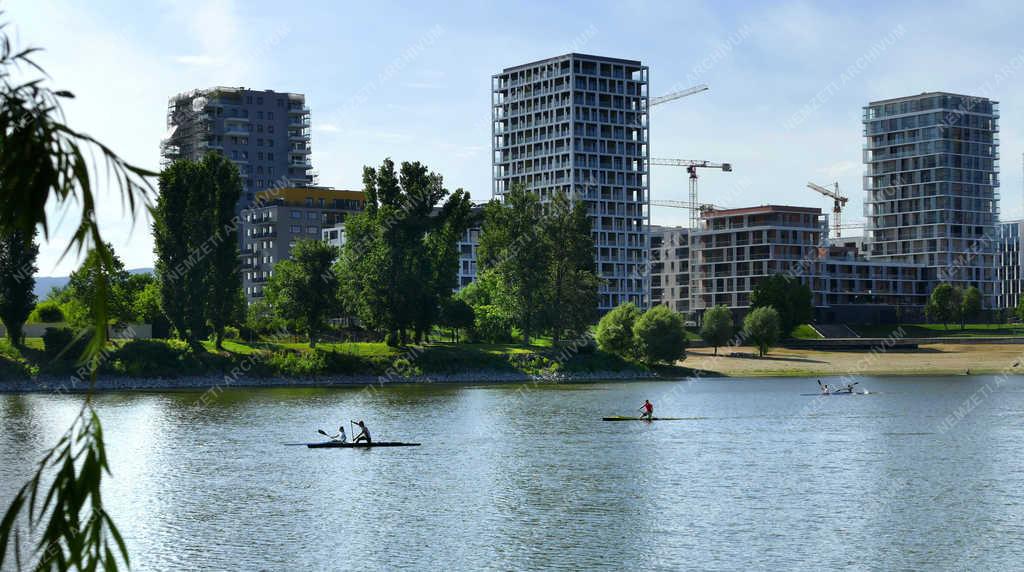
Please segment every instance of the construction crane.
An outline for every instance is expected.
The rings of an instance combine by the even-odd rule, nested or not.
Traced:
[[[838,182],[834,182],[834,190],[811,182],[807,182],[807,187],[821,194],[834,200],[833,213],[833,218],[836,231],[835,238],[841,238],[841,232],[842,228],[841,217],[842,208],[846,205],[848,198],[840,193]]]
[[[651,158],[648,162],[652,165],[681,166],[686,168],[689,175],[689,204],[691,205],[690,212],[690,229],[697,230],[699,223],[699,218],[700,204],[698,200],[697,171],[698,168],[710,168],[719,169],[725,172],[732,172],[732,167],[730,163],[716,163],[704,160],[661,159],[657,158]],[[692,205],[698,205],[697,209],[692,208]]]
[[[707,90],[710,88],[705,84],[701,84],[681,91],[679,91],[667,94],[662,96],[650,98],[648,103],[649,107],[657,105],[685,97],[699,93]]]

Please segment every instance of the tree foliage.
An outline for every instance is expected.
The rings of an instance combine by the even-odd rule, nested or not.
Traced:
[[[107,339],[107,276],[114,272],[112,255],[102,237],[98,221],[93,159],[97,153],[105,165],[106,178],[120,188],[123,203],[132,217],[149,204],[149,171],[128,164],[112,150],[91,137],[66,125],[58,100],[73,97],[70,93],[49,88],[41,78],[27,78],[25,73],[12,74],[14,70],[44,73],[31,59],[35,49],[18,50],[13,47],[4,29],[0,29],[0,206],[0,234],[16,231],[32,234],[38,226],[49,239],[47,203],[52,200],[59,212],[76,204],[80,214],[65,253],[93,252],[105,271],[98,273],[89,314],[94,317],[92,338],[83,357],[94,374]],[[100,423],[88,396],[67,433],[44,457],[32,479],[14,497],[0,524],[0,569],[5,569],[11,558],[23,563],[21,542],[26,539],[35,544],[29,556],[37,560],[36,569],[116,570],[119,559],[127,565],[128,553],[110,517],[104,511],[100,495],[102,475],[109,473]],[[26,522],[29,532],[21,535],[17,529]]]
[[[189,342],[197,350],[203,349],[198,340],[206,337],[207,329],[212,329],[219,350],[226,326],[240,316],[241,282],[236,218],[234,212],[242,187],[237,167],[218,153],[209,153],[200,161],[179,160],[167,167],[160,175],[158,201],[153,213],[153,233],[157,258],[156,271],[161,287],[161,306],[180,338]]]
[[[959,321],[961,314],[963,298],[963,292],[958,288],[945,281],[933,288],[925,307],[925,314],[931,320],[943,323],[944,327],[948,330],[948,323]]]
[[[981,292],[976,286],[969,286],[963,293],[960,312],[961,324],[961,330],[965,329],[966,321],[976,321],[981,313],[983,305]]]
[[[522,334],[524,343],[530,344],[533,336],[542,330],[548,307],[548,263],[550,254],[542,237],[542,210],[538,197],[521,187],[516,187],[504,194],[502,202],[496,199],[486,205],[483,226],[478,249],[478,265],[485,270],[492,270],[497,278],[502,293],[499,302],[507,315],[511,316]]]
[[[299,240],[292,249],[290,259],[278,262],[264,290],[267,301],[274,315],[307,335],[310,347],[315,347],[319,335],[325,330],[328,319],[337,314],[338,280],[332,267],[338,255],[338,249],[321,241]]]
[[[811,321],[813,314],[813,295],[809,287],[797,278],[783,274],[775,274],[764,279],[755,286],[750,296],[751,308],[770,307],[775,309],[779,315],[780,320],[781,336],[789,336],[797,326]]]
[[[710,307],[703,315],[703,323],[700,332],[701,337],[706,343],[714,348],[714,352],[716,356],[719,347],[727,344],[733,334],[734,328],[733,318],[731,310],[724,305]]]
[[[772,307],[762,307],[752,309],[744,319],[744,330],[749,338],[758,348],[760,357],[765,356],[768,352],[778,341],[782,333],[781,320],[779,313]]]
[[[387,340],[402,346],[409,341],[420,342],[438,320],[442,301],[448,298],[456,285],[458,257],[456,243],[469,225],[471,204],[469,194],[460,189],[450,192],[444,188],[442,177],[418,162],[403,162],[397,174],[393,162],[387,158],[378,169],[364,166],[363,181],[367,198],[366,211],[346,218],[346,241],[336,268],[344,303],[367,327],[388,332]]]
[[[641,311],[632,303],[624,303],[613,309],[602,317],[596,328],[596,340],[599,348],[604,351],[628,358],[636,357],[636,347],[634,335],[634,325],[641,316]]]
[[[597,317],[598,293],[600,281],[596,274],[594,258],[594,243],[591,230],[592,226],[585,203],[579,200],[571,204],[565,193],[556,193],[544,214],[541,224],[544,245],[547,251],[547,317],[546,321],[555,344],[564,338],[575,338],[586,332]]]
[[[95,324],[99,316],[92,302],[96,297],[104,297],[107,319],[114,322],[126,322],[131,320],[130,304],[128,284],[130,275],[125,269],[123,263],[114,251],[112,246],[108,244],[104,246],[109,254],[109,261],[104,262],[98,250],[90,251],[78,269],[71,273],[66,289],[69,300],[65,314],[72,328],[80,329]]]
[[[34,228],[31,232],[15,230],[0,234],[0,318],[6,329],[6,335],[13,345],[20,345],[24,342],[23,327],[35,305],[36,297],[33,291],[35,283],[36,261],[39,250],[35,240],[36,233]]]
[[[657,305],[644,312],[636,321],[633,327],[633,333],[635,341],[637,354],[647,363],[651,364],[660,362],[673,363],[683,358],[687,344],[684,319],[682,315],[663,305]]]

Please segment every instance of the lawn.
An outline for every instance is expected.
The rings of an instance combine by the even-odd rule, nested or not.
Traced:
[[[794,329],[791,335],[792,338],[799,339],[821,339],[824,337],[808,324],[801,324]]]

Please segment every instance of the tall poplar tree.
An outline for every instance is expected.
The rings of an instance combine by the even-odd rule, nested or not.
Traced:
[[[35,306],[36,298],[34,293],[36,262],[39,250],[35,240],[36,232],[33,228],[32,232],[21,230],[12,230],[0,235],[0,319],[6,328],[6,336],[11,343],[20,346],[24,341],[23,326]]]

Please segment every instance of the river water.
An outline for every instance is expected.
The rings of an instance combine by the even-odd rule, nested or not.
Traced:
[[[847,569],[1010,570],[1024,566],[1024,378],[960,377],[862,380],[872,395],[824,398],[802,395],[817,390],[814,379],[720,380],[559,385],[403,386],[371,392],[358,389],[225,390],[204,406],[198,392],[106,394],[97,397],[114,475],[105,485],[106,504],[126,538],[135,570],[578,569]],[[0,396],[0,499],[5,507],[46,447],[56,440],[79,406],[79,397],[42,395]],[[421,447],[363,450],[311,449],[283,444],[318,440],[315,430],[365,418],[376,441],[421,441]],[[646,397],[654,401],[657,415],[691,418],[653,423],[600,421],[603,415],[633,415]]]

